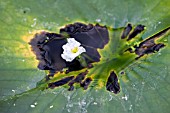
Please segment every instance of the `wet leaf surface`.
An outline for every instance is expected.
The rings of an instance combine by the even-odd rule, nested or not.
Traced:
[[[0,23],[1,27],[0,34],[1,34],[0,41],[0,62],[0,81],[0,113],[65,113],[69,112],[74,113],[109,113],[113,112],[118,113],[158,113],[160,112],[169,113],[170,95],[169,96],[170,87],[169,89],[170,71],[169,67],[170,49],[169,43],[170,38],[169,33],[170,19],[170,5],[168,0],[142,1],[121,1],[117,0],[109,1],[96,0],[92,1],[73,0],[69,1],[65,0],[60,1],[56,0],[48,1],[47,0],[37,1],[32,0],[28,1],[17,0],[15,1],[6,1],[2,0],[0,3]],[[65,36],[73,36],[79,41],[97,50],[86,48],[92,54],[91,57],[95,62],[91,62],[87,67],[76,70],[81,65],[77,60],[74,64],[56,65],[51,60],[46,57],[48,63],[53,65],[49,66],[53,70],[47,71],[37,69],[39,63],[29,44],[30,40],[36,35],[43,32],[52,39],[63,36],[55,34],[61,34]],[[120,88],[120,92],[115,94],[107,90],[106,86],[110,73],[114,70],[117,76]],[[136,35],[128,41],[126,41],[137,25],[144,25],[146,29]],[[62,86],[52,88],[47,88],[49,84],[53,83],[60,84],[59,81],[73,76],[75,77]],[[94,39],[90,41],[78,40],[81,37],[88,37],[89,40],[91,35],[99,37],[100,34],[105,39],[99,38],[101,42],[97,46]],[[87,70],[88,72],[81,81],[74,83],[73,87],[69,87],[68,83]],[[69,67],[70,71],[64,70],[57,72],[53,69],[59,69],[64,66]],[[52,49],[52,45],[58,40],[45,44]],[[128,24],[132,24],[132,29],[125,30]],[[128,48],[132,48],[133,53],[125,52]],[[74,23],[81,23],[86,24],[79,26]],[[76,29],[81,26],[85,27],[82,29]],[[67,25],[68,30],[59,30],[66,28]],[[103,32],[103,34],[97,33],[96,31]],[[108,38],[106,33],[106,27],[108,32]],[[138,60],[134,59],[142,55]],[[150,39],[155,36],[158,38]],[[58,58],[52,58],[58,61]],[[46,79],[48,74],[49,76],[48,80]],[[114,81],[109,83],[113,85]],[[56,51],[56,54],[61,51]],[[124,37],[122,34],[124,31]],[[63,38],[63,43],[65,43]]]

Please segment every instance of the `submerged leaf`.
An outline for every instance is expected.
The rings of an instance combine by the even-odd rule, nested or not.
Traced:
[[[108,80],[107,81],[106,88],[107,90],[116,94],[119,92],[120,92],[120,86],[119,85],[117,76],[114,71],[112,71],[109,76]]]

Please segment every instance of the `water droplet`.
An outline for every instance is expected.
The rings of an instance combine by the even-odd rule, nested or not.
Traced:
[[[133,105],[130,105],[129,110],[131,110]]]
[[[69,103],[71,104],[68,104],[68,107],[73,107],[73,104]]]
[[[159,55],[161,55],[160,51],[158,54]]]
[[[22,22],[23,20],[23,22],[27,22],[27,18],[23,18]]]
[[[96,22],[101,22],[101,19],[96,19]]]
[[[35,105],[30,105],[31,108],[35,108]]]
[[[36,20],[38,19],[34,18],[33,21],[34,21],[32,25],[30,26],[33,27],[36,25]]]
[[[53,108],[53,105],[51,105],[50,108]]]
[[[15,93],[15,90],[12,90],[13,93]]]
[[[35,102],[34,105],[37,105],[39,103]]]
[[[87,103],[83,100],[81,103],[82,106],[85,106],[86,104]]]
[[[127,100],[128,98],[126,94],[124,97],[122,97],[123,100]]]
[[[29,86],[25,87],[28,89],[26,90],[30,90],[30,87]]]
[[[164,38],[164,42],[167,42],[169,40],[165,39]]]
[[[47,40],[49,40],[49,37],[46,37]]]
[[[22,9],[21,8],[22,13],[27,13],[31,11],[31,9],[27,7]]]
[[[43,18],[46,18],[46,15],[42,15]]]
[[[87,110],[84,108],[82,108],[82,113],[87,113]]]
[[[97,102],[92,103],[95,105],[97,105]]]
[[[28,33],[31,34],[32,34],[32,31],[29,30]]]
[[[68,112],[70,112],[70,109],[67,109]]]
[[[109,100],[110,102],[113,98],[113,96],[109,93],[110,98]]]

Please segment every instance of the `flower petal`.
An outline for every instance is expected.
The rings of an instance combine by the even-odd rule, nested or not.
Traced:
[[[75,46],[80,46],[81,44],[73,38],[68,38],[67,40],[69,45],[72,46],[77,47]]]
[[[73,61],[76,57],[80,55],[82,53],[87,51],[81,46],[80,47],[81,44],[73,38],[68,38],[67,41],[69,42],[62,46],[62,47],[64,51],[63,50],[63,54],[61,54],[61,57],[67,61],[68,62],[69,62]],[[78,51],[74,52],[71,51],[76,48],[77,48],[78,48]]]

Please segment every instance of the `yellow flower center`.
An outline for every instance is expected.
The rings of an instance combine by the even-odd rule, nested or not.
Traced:
[[[73,47],[75,48],[71,49],[72,54],[73,53],[77,53],[78,51],[78,47]]]

